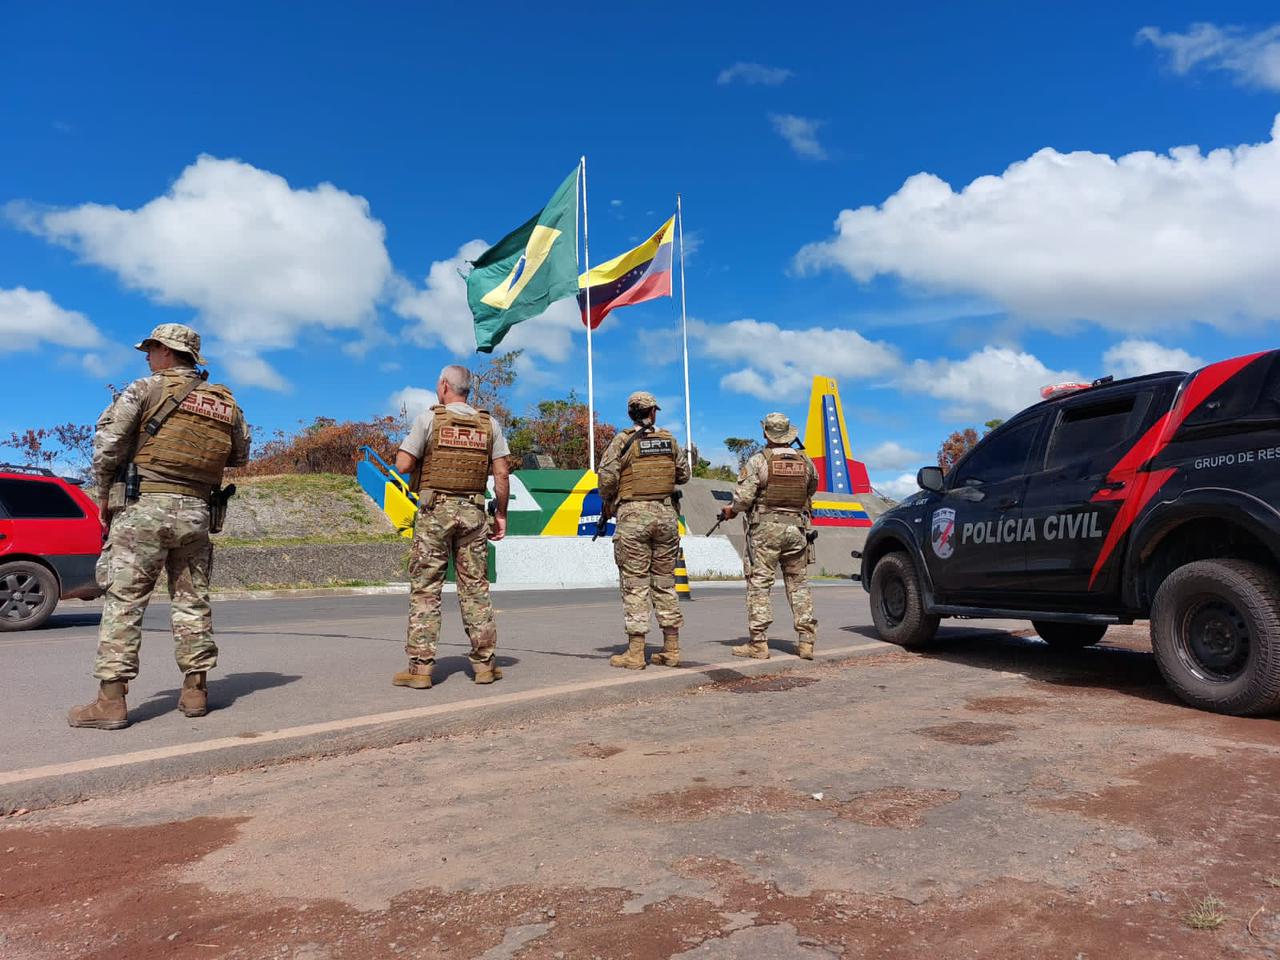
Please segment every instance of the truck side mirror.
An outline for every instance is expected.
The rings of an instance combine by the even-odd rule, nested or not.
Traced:
[[[944,478],[941,468],[934,466],[927,466],[920,469],[917,474],[917,484],[922,490],[941,493],[944,489]]]

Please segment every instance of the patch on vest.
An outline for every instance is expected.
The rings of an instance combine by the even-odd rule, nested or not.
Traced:
[[[438,443],[440,447],[471,450],[487,450],[488,446],[487,435],[482,429],[445,425],[441,425],[439,432]]]
[[[772,461],[769,468],[771,475],[781,477],[805,476],[807,472],[805,463],[801,460],[785,459],[780,458]]]
[[[671,438],[644,438],[638,442],[638,456],[660,456],[674,457],[673,442]]]
[[[192,392],[183,401],[179,409],[189,413],[209,418],[227,424],[233,423],[235,406],[233,402],[209,393]]]

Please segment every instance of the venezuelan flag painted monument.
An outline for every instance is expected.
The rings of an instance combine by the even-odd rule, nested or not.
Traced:
[[[815,375],[811,392],[804,441],[805,452],[814,462],[819,476],[819,486],[813,502],[813,522],[815,526],[850,527],[870,527],[873,520],[860,502],[824,497],[823,493],[852,497],[872,492],[865,464],[850,457],[848,434],[836,380]]]

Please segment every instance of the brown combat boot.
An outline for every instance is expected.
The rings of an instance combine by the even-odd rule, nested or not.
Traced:
[[[645,651],[646,636],[641,634],[628,636],[628,649],[626,653],[610,656],[610,666],[636,670],[642,670],[646,668]]]
[[[648,662],[655,665],[664,665],[670,667],[677,667],[680,661],[679,628],[663,628],[664,640],[663,651],[654,653]]]
[[[796,647],[796,654],[800,659],[812,660],[814,657],[814,640],[802,638],[798,640]]]
[[[397,673],[393,678],[392,685],[407,687],[415,689],[429,689],[432,685],[431,675],[434,661],[423,662],[419,661],[410,661],[408,670]]]
[[[770,659],[770,652],[765,639],[752,638],[747,644],[734,646],[731,651],[734,656],[744,657],[754,659]]]
[[[478,661],[471,661],[474,673],[474,682],[478,684],[490,684],[502,678],[503,674],[501,670],[496,664],[495,655],[490,655],[486,660]]]
[[[204,717],[208,713],[206,674],[203,670],[185,675],[178,703],[178,708],[187,718]]]
[[[72,709],[68,715],[68,723],[72,727],[114,730],[128,726],[127,709],[125,698],[127,691],[127,681],[101,681],[97,699],[92,703]]]

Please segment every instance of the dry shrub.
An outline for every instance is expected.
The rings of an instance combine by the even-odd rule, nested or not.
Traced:
[[[247,466],[229,473],[242,476],[257,476],[281,474],[312,474],[321,473],[354,474],[362,446],[373,448],[388,464],[393,464],[396,450],[409,428],[405,417],[384,416],[367,421],[338,421],[321,416],[292,436],[278,430],[272,439],[261,445]]]

